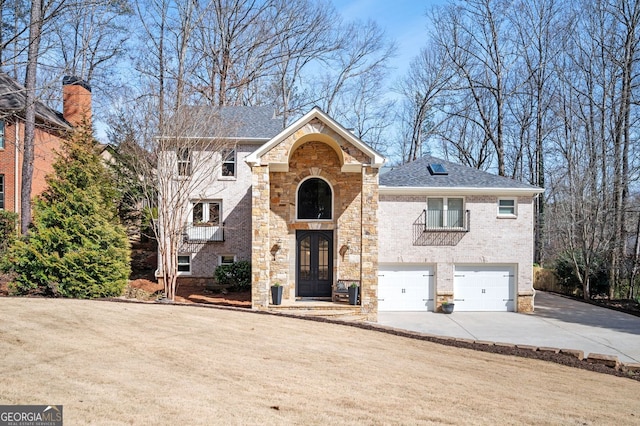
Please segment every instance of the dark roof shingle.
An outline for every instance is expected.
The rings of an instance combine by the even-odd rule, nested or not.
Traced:
[[[380,175],[379,182],[381,186],[394,187],[441,188],[490,188],[513,189],[537,189],[533,186],[510,178],[495,175],[466,166],[450,162],[429,156],[425,156],[415,161],[400,166]],[[439,163],[445,167],[447,174],[431,174],[428,167],[431,163]]]
[[[17,115],[24,119],[24,111],[26,107],[26,88],[4,73],[0,72],[0,116]],[[36,104],[36,117],[38,121],[50,124],[63,129],[69,129],[70,125],[62,116],[62,114],[50,108],[38,101]]]
[[[273,106],[226,106],[222,107],[200,106],[183,106],[177,115],[178,119],[170,122],[170,127],[167,131],[167,135],[194,138],[202,137],[207,138],[227,137],[227,138],[268,140],[280,133],[283,129],[282,120],[275,118]]]

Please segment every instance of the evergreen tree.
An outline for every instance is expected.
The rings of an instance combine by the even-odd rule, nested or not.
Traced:
[[[48,189],[35,201],[33,223],[26,238],[17,242],[10,248],[3,268],[18,274],[10,287],[15,294],[36,294],[80,298],[91,298],[117,296],[121,294],[127,282],[130,270],[130,251],[125,229],[119,224],[115,206],[117,193],[106,169],[95,149],[95,144],[90,125],[81,125],[69,138],[54,165],[55,173],[47,179]]]

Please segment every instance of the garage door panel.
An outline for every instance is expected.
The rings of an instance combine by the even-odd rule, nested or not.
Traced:
[[[515,279],[513,266],[497,265],[484,265],[480,266],[456,266],[454,277],[454,300],[456,304],[456,311],[513,311],[515,307],[514,296]]]
[[[433,267],[426,265],[397,265],[389,266],[381,265],[379,269],[378,284],[378,307],[379,311],[425,311],[434,309],[433,292]]]

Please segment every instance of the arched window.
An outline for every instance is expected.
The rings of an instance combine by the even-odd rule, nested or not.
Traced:
[[[327,182],[319,178],[310,178],[302,183],[298,190],[298,194],[297,215],[298,219],[332,219],[332,192],[331,188]]]

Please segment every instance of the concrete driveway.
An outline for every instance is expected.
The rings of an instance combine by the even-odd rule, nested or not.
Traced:
[[[640,317],[634,316],[576,301],[553,294],[537,291],[535,298],[535,312],[528,314],[505,312],[455,312],[451,315],[429,312],[379,312],[378,323],[392,327],[437,335],[479,340],[565,349],[574,349],[583,350],[586,356],[590,353],[596,353],[617,356],[621,362],[632,363],[640,363]]]

